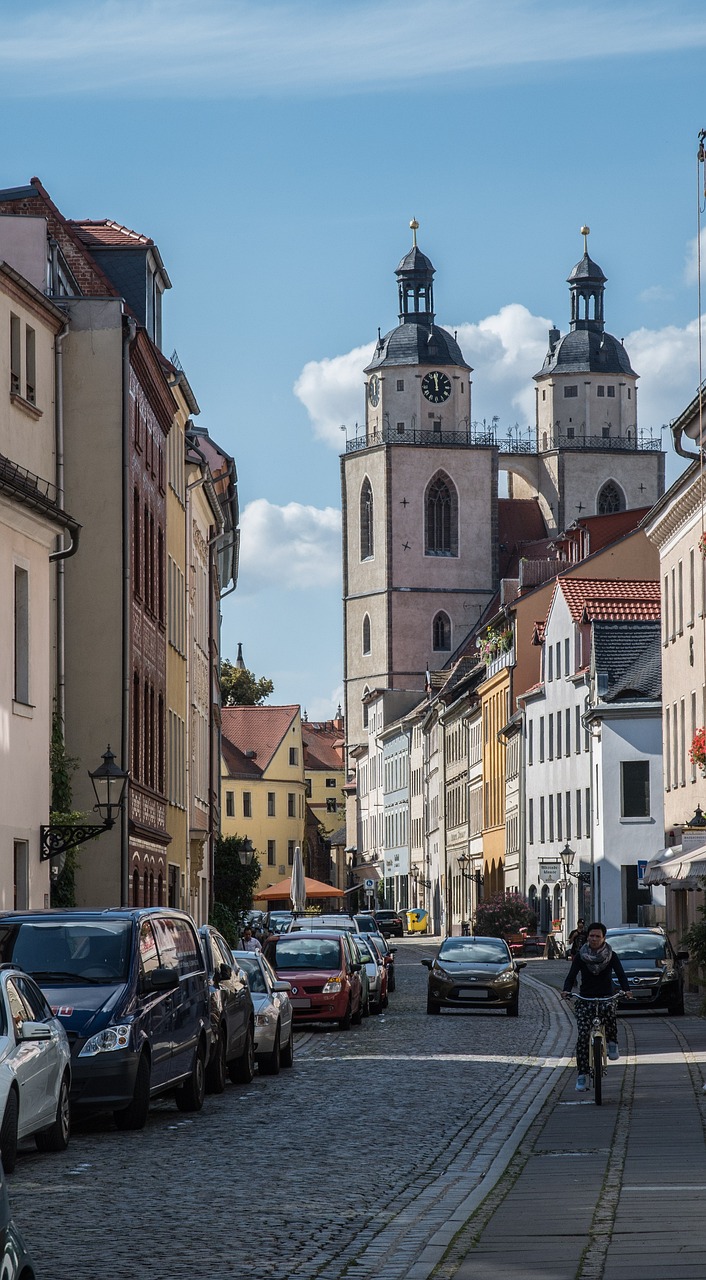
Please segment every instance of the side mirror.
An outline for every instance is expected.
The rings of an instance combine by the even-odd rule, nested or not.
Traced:
[[[51,1039],[51,1028],[44,1023],[35,1021],[27,1020],[20,1024],[17,1028],[17,1038],[21,1041],[25,1042],[30,1041],[42,1041]]]
[[[217,966],[216,975],[219,981],[226,981],[233,976],[233,968],[229,965],[223,962]]]
[[[352,972],[356,973],[360,972],[362,968],[362,964],[357,961],[351,963],[351,968]]]
[[[398,949],[397,946],[392,946],[388,948],[390,952],[392,954],[396,953]]]
[[[288,993],[292,991],[291,983],[287,981],[277,981],[272,984],[272,992],[286,992]]]
[[[161,966],[144,975],[143,988],[146,992],[164,992],[176,989],[179,985],[179,972],[174,966]]]
[[[421,958],[421,965],[430,970],[432,966],[433,962],[431,958]]]
[[[527,962],[523,960],[514,960],[514,968],[517,970],[523,969],[527,966]]]

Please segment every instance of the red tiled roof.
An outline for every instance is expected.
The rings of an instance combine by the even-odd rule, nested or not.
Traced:
[[[154,240],[109,219],[99,220],[67,220],[74,229],[84,244],[89,247],[124,247],[130,244],[148,247],[154,245]]]
[[[302,738],[304,746],[304,769],[316,770],[341,771],[344,767],[342,747],[343,743],[340,729],[331,722],[328,726],[317,722],[304,721],[302,725]]]
[[[239,706],[222,708],[222,749],[224,758],[229,767],[231,762],[236,766],[234,773],[246,772],[251,776],[257,776],[267,768],[299,711],[299,705],[283,706]],[[246,754],[251,751],[255,752],[254,757]]]
[[[563,576],[558,579],[556,589],[562,591],[570,610],[574,622],[590,621],[594,619],[650,621],[660,618],[660,585],[658,581],[600,580]]]

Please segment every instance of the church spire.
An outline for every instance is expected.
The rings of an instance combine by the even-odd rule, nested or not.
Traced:
[[[602,333],[604,329],[604,295],[606,278],[601,268],[588,255],[588,237],[591,229],[585,225],[580,229],[584,240],[584,254],[580,262],[576,264],[568,278],[571,298],[571,331],[582,329]]]
[[[399,320],[401,324],[410,323],[427,326],[430,330],[434,322],[433,279],[435,272],[433,265],[417,246],[417,231],[420,225],[414,217],[409,224],[413,234],[413,246],[402,260],[396,270],[398,282],[399,308]]]

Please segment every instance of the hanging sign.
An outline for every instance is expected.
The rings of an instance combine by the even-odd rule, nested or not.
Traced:
[[[539,861],[539,875],[542,880],[549,884],[557,883],[562,877],[562,867],[559,861],[552,862],[546,861]]]

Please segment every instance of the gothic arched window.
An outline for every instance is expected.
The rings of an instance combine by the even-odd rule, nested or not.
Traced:
[[[362,633],[362,651],[364,655],[370,654],[371,650],[371,626],[369,617],[366,613],[363,620]]]
[[[373,558],[374,550],[373,511],[373,496],[372,487],[368,478],[366,477],[361,488],[360,501],[360,554],[361,560]]]
[[[426,555],[453,556],[458,555],[458,501],[455,487],[450,478],[440,471],[430,482],[425,497],[425,551]]]
[[[608,514],[612,514],[626,509],[625,497],[619,486],[610,479],[603,486],[598,494],[597,503],[597,514],[601,515]]]
[[[434,617],[433,624],[433,651],[449,651],[451,647],[451,624],[448,616],[445,612],[441,611]]]

